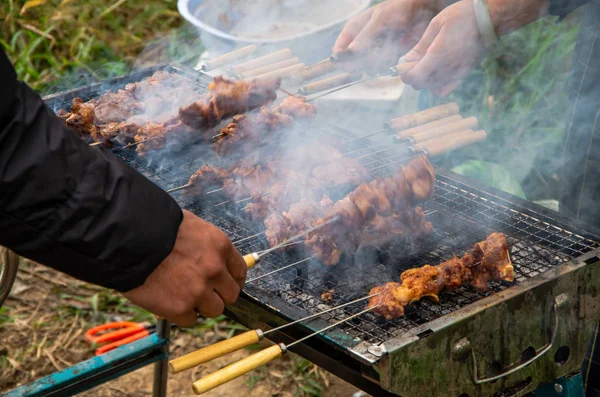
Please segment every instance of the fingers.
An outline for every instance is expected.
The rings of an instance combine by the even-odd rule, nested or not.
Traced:
[[[354,39],[348,46],[348,50],[352,52],[360,52],[371,47],[374,41],[377,37],[381,31],[382,27],[378,20],[375,18],[370,18]]]
[[[211,318],[217,317],[223,313],[225,306],[225,304],[223,300],[215,290],[206,291],[196,304],[196,307],[201,315]],[[194,320],[195,322],[195,315]]]
[[[180,327],[189,327],[195,324],[197,320],[197,316],[196,312],[192,309],[192,310],[187,311],[183,314],[179,315],[175,315],[171,314],[165,317],[171,322],[175,324]]]
[[[242,256],[233,246],[227,259],[227,267],[231,276],[235,281],[241,289],[243,289],[247,275],[248,268]]]
[[[348,51],[348,47],[353,41],[358,34],[371,18],[373,12],[373,8],[369,8],[369,9],[362,13],[350,19],[341,32],[337,39],[332,51],[334,55],[347,51]]]
[[[430,26],[420,42],[410,51],[403,57],[408,61],[419,61],[415,66],[402,76],[403,81],[417,90],[436,84],[430,79],[435,72],[441,65],[439,57],[435,50],[436,41],[440,39],[439,32],[436,26]]]
[[[216,281],[215,286],[215,292],[218,294],[225,305],[232,304],[236,301],[238,297],[241,290],[240,286],[228,272],[224,272],[222,276]]]

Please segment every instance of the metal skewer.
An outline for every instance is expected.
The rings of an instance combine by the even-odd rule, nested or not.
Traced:
[[[260,279],[269,276],[287,269],[298,265],[313,259],[315,258],[315,256],[311,256],[309,257],[301,260],[288,265],[282,267],[270,272],[263,274],[259,276],[246,281],[246,283],[249,283]]]
[[[173,188],[166,191],[168,193],[170,193],[185,189],[193,186],[192,182],[178,187]]]
[[[310,102],[328,95],[339,91],[352,86],[372,80],[380,77],[388,75],[389,74],[379,74],[377,75],[371,76],[367,78],[361,79],[335,88],[331,90],[324,93],[319,94],[316,96],[312,98],[306,100],[306,102]]]
[[[307,103],[323,97],[332,93],[337,92],[346,88],[369,81],[375,79],[382,77],[395,76],[402,74],[406,72],[416,65],[417,62],[405,62],[393,67],[392,67],[386,72],[377,74],[372,76],[348,83],[316,96],[307,100]]]
[[[123,148],[127,148],[135,146],[149,141],[157,139],[159,137],[152,137],[136,142],[130,143],[124,146],[123,147]]]
[[[193,389],[196,394],[202,394],[234,379],[259,367],[281,356],[287,352],[289,348],[310,338],[323,333],[346,322],[364,314],[377,308],[380,305],[377,305],[358,312],[310,334],[287,345],[282,344],[274,345],[222,369],[193,383]]]
[[[364,297],[360,298],[308,316],[265,331],[258,329],[251,330],[244,333],[188,354],[170,361],[169,366],[172,373],[178,373],[202,364],[256,343],[263,339],[265,335],[279,331],[285,328],[302,322],[307,321],[331,312],[374,297],[382,293],[377,293]]]
[[[255,197],[249,197],[235,201],[235,204],[237,204],[248,201],[253,199]],[[231,202],[231,200],[227,200],[219,203],[214,206],[216,207],[221,206],[230,202]],[[263,197],[270,194],[270,192],[268,192],[260,195],[260,197]]]
[[[264,230],[263,232],[257,233],[257,234],[246,237],[239,240],[234,241],[233,244],[238,244],[242,242],[253,238],[261,235],[265,233]]]

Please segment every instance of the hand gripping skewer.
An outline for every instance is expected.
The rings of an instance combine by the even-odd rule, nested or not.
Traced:
[[[288,327],[323,315],[371,298],[381,294],[378,293],[363,297],[308,316],[265,331],[258,329],[251,330],[231,338],[214,344],[170,361],[169,364],[170,371],[175,374],[192,368],[246,347],[250,346],[260,341],[267,335],[281,330]]]
[[[222,369],[193,383],[193,389],[196,395],[202,394],[256,369],[281,356],[287,352],[289,348],[319,334],[323,333],[348,321],[377,308],[379,306],[373,306],[336,322],[287,345],[281,344],[274,345],[237,362]]]

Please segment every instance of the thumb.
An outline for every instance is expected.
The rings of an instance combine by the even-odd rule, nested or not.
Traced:
[[[440,29],[435,19],[434,18],[429,25],[421,38],[415,46],[408,52],[404,55],[405,61],[418,61],[422,59],[433,42],[439,33]]]

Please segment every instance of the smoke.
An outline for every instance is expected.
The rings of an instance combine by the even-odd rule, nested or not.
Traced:
[[[462,117],[477,116],[480,127],[488,132],[487,142],[432,159],[443,167],[461,170],[476,161],[475,170],[490,168],[495,172],[461,171],[482,182],[513,192],[523,191],[527,199],[557,199],[554,178],[561,165],[555,154],[563,135],[563,118],[566,101],[564,90],[568,76],[566,60],[573,49],[573,28],[565,23],[549,29],[549,21],[542,21],[506,37],[500,49],[483,60],[449,98],[441,99],[421,91],[422,108],[452,100],[459,103]],[[292,170],[310,174],[316,160],[332,158],[359,149],[368,154],[371,146],[379,145],[378,150],[396,145],[389,134],[378,134],[351,147],[344,146],[345,139],[376,132],[388,119],[405,115],[408,88],[401,88],[399,98],[385,95],[394,88],[387,86],[367,90],[367,84],[357,89],[344,91],[333,100],[327,96],[314,102],[318,109],[317,119],[310,121],[295,120],[290,124],[271,131],[260,131],[263,140],[250,151],[236,150],[221,159],[215,153],[212,142],[176,140],[170,141],[165,149],[151,152],[144,159],[162,180],[184,184],[187,178],[205,163],[229,169],[235,166],[270,165],[279,170]],[[206,2],[194,12],[204,22],[232,35],[263,39],[300,34],[349,14],[363,3],[357,0],[286,2],[271,0]],[[187,28],[184,34],[174,34],[153,43],[141,55],[135,67],[142,68],[150,64],[180,62],[189,67],[202,55],[198,44],[201,40],[212,57],[246,44],[220,40],[206,33]],[[194,79],[175,74],[162,81],[160,91],[143,84],[135,95],[146,106],[129,121],[139,123],[149,122],[162,123],[176,116],[179,108],[197,100],[199,95],[194,86]],[[396,31],[380,35],[368,51],[340,61],[338,70],[318,78],[324,78],[345,71],[362,73],[366,76],[386,71],[419,40],[415,36],[400,43]],[[329,30],[283,43],[260,45],[253,58],[284,48],[290,48],[293,55],[309,66],[330,56],[333,42],[341,29],[342,24]],[[395,243],[388,246],[361,246],[352,258],[355,275],[360,278],[364,268],[387,258],[413,256],[423,249],[417,244]],[[246,196],[235,197],[243,203],[212,208],[226,199],[221,193],[206,197],[198,197],[195,201],[204,207],[237,219],[243,216],[255,228],[262,229],[262,220],[252,221],[240,209],[252,201]],[[311,193],[305,185],[289,182],[285,176],[280,176],[286,195],[305,198]],[[329,187],[324,193],[333,201],[343,198],[355,185],[342,184]],[[283,83],[283,88],[294,93],[299,84],[287,78]],[[502,225],[488,217],[482,221],[491,231]],[[232,119],[225,119],[208,134],[215,135]],[[318,153],[314,148],[337,147],[337,151]],[[366,160],[393,160],[387,153]],[[367,99],[365,93],[379,90],[383,94]],[[279,104],[286,94],[279,92],[279,97],[271,107]],[[520,190],[507,187],[514,179]],[[117,88],[101,85],[99,92]],[[247,117],[256,118],[256,111],[247,112]],[[227,67],[212,74],[228,73]],[[402,84],[389,79],[390,84]],[[493,180],[500,174],[503,180]],[[500,166],[505,172],[496,172]]]

